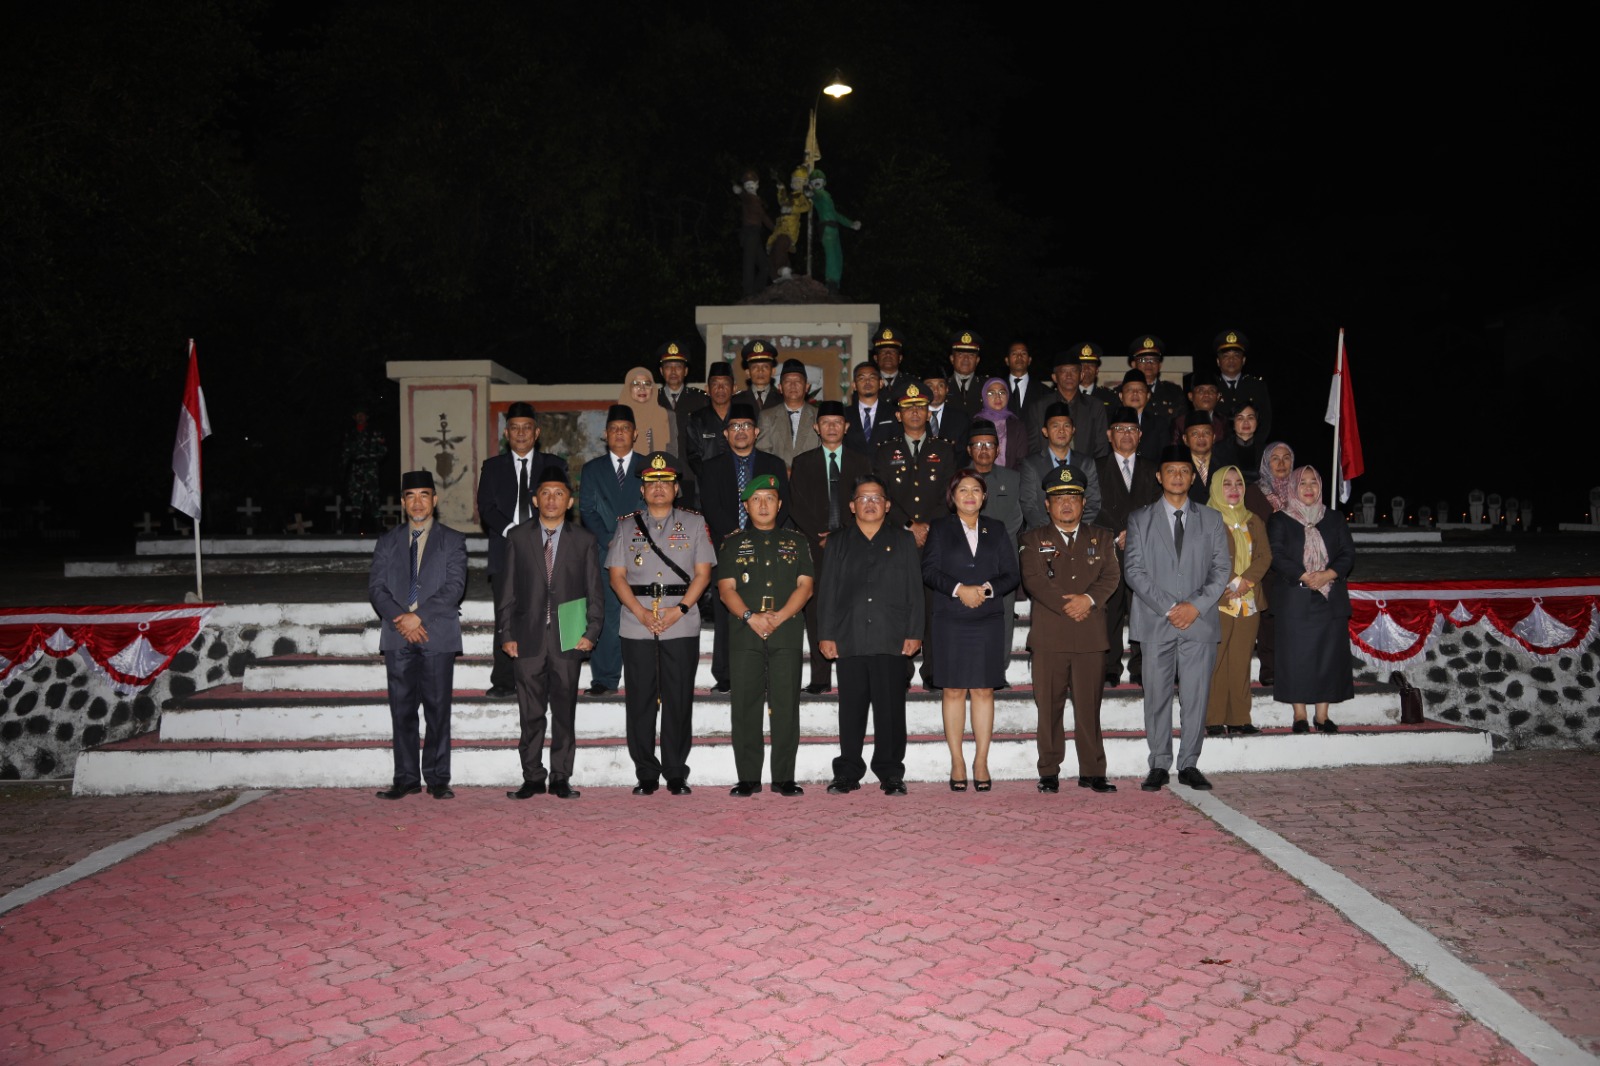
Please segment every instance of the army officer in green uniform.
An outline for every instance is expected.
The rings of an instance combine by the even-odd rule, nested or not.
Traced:
[[[760,791],[763,756],[763,706],[771,702],[771,773],[774,790],[787,797],[804,794],[793,778],[799,738],[799,697],[804,626],[803,609],[812,593],[814,570],[804,535],[776,528],[781,502],[776,478],[770,474],[751,478],[741,497],[750,520],[747,528],[727,536],[718,555],[719,595],[735,622],[730,630],[731,734],[738,779],[729,795],[747,798]]]
[[[698,600],[708,586],[715,552],[702,516],[675,506],[680,474],[671,455],[658,451],[646,456],[640,479],[645,508],[619,519],[605,561],[611,586],[621,604],[620,634],[626,697],[626,735],[637,779],[634,795],[652,795],[664,775],[671,795],[687,795],[692,727],[693,689],[700,633]],[[656,713],[660,705],[660,759],[656,758]]]

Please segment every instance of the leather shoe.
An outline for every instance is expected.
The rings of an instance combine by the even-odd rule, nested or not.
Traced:
[[[506,699],[514,697],[516,693],[514,688],[503,686],[494,686],[485,691],[485,697],[496,699]]]
[[[803,796],[805,790],[794,781],[785,781],[783,782],[775,782],[773,786],[774,791],[785,797]]]
[[[571,787],[566,780],[558,780],[552,779],[549,785],[549,793],[559,799],[576,799],[581,795],[580,791]]]
[[[1297,719],[1293,722],[1292,729],[1292,733],[1297,734],[1306,734],[1310,732],[1310,724],[1304,719]]]
[[[398,800],[410,795],[422,792],[421,785],[415,784],[408,786],[394,786],[387,790],[377,792],[375,797],[387,800]]]
[[[814,682],[804,687],[804,691],[812,695],[819,695],[823,694],[829,690],[830,686],[819,682]]]
[[[907,789],[903,780],[899,779],[890,779],[879,783],[880,787],[884,794],[892,796],[902,796],[907,795]]]
[[[1212,790],[1213,786],[1196,766],[1179,770],[1178,781],[1182,784],[1194,789],[1207,791]]]
[[[762,791],[763,786],[758,782],[740,781],[729,790],[729,796],[748,799],[758,792]]]
[[[1080,777],[1078,781],[1079,788],[1088,788],[1097,793],[1112,793],[1117,791],[1117,787],[1109,782],[1106,777],[1100,776]]]
[[[1227,731],[1227,727],[1222,725],[1208,725],[1206,728],[1206,735],[1210,737],[1224,736]]]
[[[546,782],[525,782],[518,790],[505,793],[508,799],[526,800],[536,795],[545,794],[547,790]]]
[[[731,688],[731,683],[727,681],[714,682],[711,690],[716,692],[725,693],[729,692]]]
[[[826,790],[828,794],[841,795],[859,790],[861,786],[858,782],[848,782],[836,779],[828,785]]]
[[[1059,774],[1041,775],[1037,785],[1037,790],[1042,793],[1059,793]]]
[[[1316,730],[1320,732],[1330,734],[1337,733],[1339,729],[1338,725],[1329,718],[1325,718],[1315,723]]]
[[[1243,725],[1229,726],[1229,732],[1240,735],[1257,735],[1262,731],[1251,723]]]
[[[619,691],[615,688],[598,683],[593,683],[585,691],[588,696],[593,697],[601,697],[615,694]]]
[[[639,781],[632,791],[632,795],[652,795],[659,789],[659,781]]]
[[[685,778],[667,779],[667,788],[670,794],[676,796],[691,794],[692,790],[687,784]]]
[[[1169,782],[1170,777],[1167,769],[1150,769],[1146,778],[1140,787],[1143,791],[1152,792],[1158,791]]]
[[[436,800],[455,799],[455,792],[446,784],[440,785],[429,786],[428,791],[431,796]]]

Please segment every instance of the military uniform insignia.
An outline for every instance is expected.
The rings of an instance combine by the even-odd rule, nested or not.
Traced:
[[[969,344],[973,343],[972,335],[967,332],[963,332],[960,339],[960,343],[965,344]]]

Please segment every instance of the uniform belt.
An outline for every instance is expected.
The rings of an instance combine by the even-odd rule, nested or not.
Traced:
[[[647,595],[655,599],[660,599],[668,596],[683,595],[688,591],[688,585],[663,585],[659,583],[643,585],[633,585],[629,587],[635,595]]]

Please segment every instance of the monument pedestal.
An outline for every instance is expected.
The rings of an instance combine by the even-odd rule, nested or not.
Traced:
[[[869,359],[871,337],[879,323],[881,312],[878,304],[706,305],[696,308],[696,322],[706,346],[706,361],[698,380],[703,381],[713,359],[732,363],[737,388],[746,387],[745,375],[740,363],[741,348],[752,339],[763,339],[777,346],[783,358],[797,358],[815,371],[809,373],[817,399],[847,400],[851,390],[851,376],[854,366]]]

